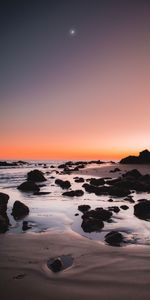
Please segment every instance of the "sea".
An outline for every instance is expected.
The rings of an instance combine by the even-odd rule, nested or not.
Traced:
[[[58,230],[63,232],[68,231],[74,232],[86,238],[105,244],[105,235],[111,231],[116,230],[122,233],[125,238],[124,246],[137,245],[150,245],[150,222],[143,220],[141,220],[134,216],[134,204],[132,203],[124,202],[122,198],[114,198],[112,203],[108,202],[109,196],[98,196],[86,193],[83,187],[82,188],[83,183],[76,183],[74,179],[76,176],[84,178],[85,183],[87,179],[93,177],[85,173],[80,175],[75,173],[67,174],[60,174],[61,170],[57,167],[61,164],[65,163],[67,161],[42,161],[27,161],[27,164],[8,167],[0,167],[0,191],[9,195],[7,214],[11,225],[5,234],[38,234],[46,232]],[[82,204],[89,204],[93,210],[97,207],[107,208],[114,205],[119,207],[124,204],[128,205],[129,209],[125,210],[120,209],[119,213],[114,213],[111,222],[105,222],[105,226],[101,231],[89,233],[83,231],[82,226],[82,213],[78,210],[78,206]],[[42,171],[47,180],[42,185],[40,189],[41,192],[49,192],[49,194],[43,195],[35,195],[31,192],[23,192],[17,189],[18,186],[25,181],[27,177],[27,173],[35,169],[37,169]],[[61,194],[65,191],[54,183],[57,178],[70,181],[72,190],[81,189],[84,191],[84,195],[80,197],[66,197]],[[16,200],[21,201],[29,207],[30,213],[24,218],[16,221],[11,214],[13,205]],[[145,193],[138,194],[134,193],[133,198],[136,202],[142,198],[146,199],[150,198],[149,194]],[[97,167],[100,168],[106,164],[106,166],[111,166],[111,162],[100,165],[91,164],[89,168]],[[22,230],[23,221],[27,221],[30,229],[26,231]]]

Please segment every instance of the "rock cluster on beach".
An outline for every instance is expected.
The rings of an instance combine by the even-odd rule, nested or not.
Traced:
[[[9,228],[10,224],[9,219],[7,213],[7,206],[9,198],[9,195],[8,195],[4,193],[0,193],[0,233],[5,233]],[[23,203],[19,201],[15,201],[13,205],[12,212],[12,214],[15,220],[19,220],[23,218],[27,215],[29,214],[29,210],[28,206],[27,206]],[[25,221],[26,223],[25,222],[23,226],[25,229],[25,224],[27,229],[27,221]]]
[[[133,190],[140,192],[150,192],[150,175],[142,175],[138,170],[134,169],[134,170],[129,171],[124,174],[121,176],[115,179],[108,180],[98,179],[92,179],[91,178],[90,183],[84,183],[83,186],[87,193],[93,193],[97,195],[108,195],[116,197],[125,197],[130,195]],[[99,181],[97,180],[104,182],[99,186],[97,182]]]
[[[15,167],[19,166],[26,165],[29,163],[24,161],[10,162],[4,161],[0,161],[0,167]]]
[[[36,169],[27,173],[27,181],[24,182],[18,186],[18,189],[24,192],[38,192],[40,191],[40,187],[35,183],[43,182],[47,180],[46,179],[44,176],[42,171]]]
[[[150,151],[146,150],[145,150],[141,152],[140,151],[139,156],[129,156],[125,158],[121,159],[120,163],[123,164],[150,164]]]

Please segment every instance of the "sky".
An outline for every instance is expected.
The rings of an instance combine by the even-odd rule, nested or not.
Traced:
[[[0,159],[119,159],[130,154],[135,154],[144,149],[150,149],[150,14],[150,0],[61,0],[10,0],[2,0],[0,10],[0,136],[1,140],[0,147]]]

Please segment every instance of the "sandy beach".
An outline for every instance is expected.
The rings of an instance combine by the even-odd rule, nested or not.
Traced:
[[[149,246],[143,245],[130,245],[122,247],[115,247],[109,246],[99,241],[91,240],[71,230],[54,230],[43,233],[15,233],[1,234],[0,239],[0,279],[0,288],[1,294],[5,300],[22,298],[24,300],[36,299],[39,300],[52,299],[57,300],[64,299],[68,300],[73,299],[90,299],[116,300],[129,298],[131,299],[148,300],[150,296],[150,255]],[[69,268],[58,273],[53,273],[47,266],[47,261],[51,258],[56,258],[62,255],[71,255],[73,258],[73,265]],[[91,168],[86,168],[78,173],[91,176],[108,176],[108,174],[116,177],[116,173],[109,172],[117,166],[103,166]],[[120,173],[133,168],[133,166],[117,165],[120,169]],[[149,167],[142,166],[138,169],[144,174],[149,173]]]
[[[150,277],[150,256],[149,247],[140,246],[136,247],[132,246],[123,248],[117,247],[110,247],[69,232],[68,233],[60,232],[55,232],[48,234],[43,234],[5,235],[1,237],[1,241],[0,254],[1,258],[0,263],[0,289],[4,299],[16,299],[20,296],[23,300],[38,299],[36,300],[49,299],[57,300],[62,299],[107,299],[126,299],[128,296],[131,299],[148,300],[150,293],[149,279]],[[51,257],[56,257],[63,254],[70,254],[74,257],[74,262],[71,268],[56,274],[47,268],[47,260]]]

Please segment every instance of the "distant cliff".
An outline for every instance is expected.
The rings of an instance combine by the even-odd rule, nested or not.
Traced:
[[[129,156],[125,158],[124,158],[119,162],[122,164],[150,164],[150,151],[146,150],[145,150],[141,152],[140,151],[139,156]]]

